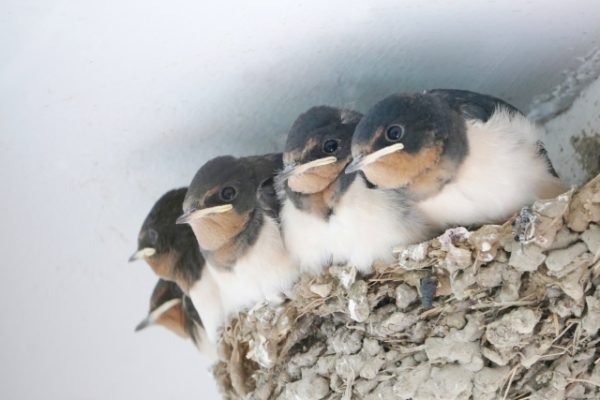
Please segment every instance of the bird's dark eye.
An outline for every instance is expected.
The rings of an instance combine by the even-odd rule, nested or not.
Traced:
[[[326,140],[323,145],[323,151],[328,154],[331,154],[335,152],[338,148],[338,144],[337,140],[333,139],[328,139],[330,140]]]
[[[388,140],[393,142],[398,141],[404,136],[404,127],[400,125],[392,125],[387,129],[386,133],[386,137]]]
[[[227,186],[222,189],[220,193],[220,196],[222,200],[228,202],[232,200],[236,197],[237,193],[237,191],[234,187],[230,186]]]

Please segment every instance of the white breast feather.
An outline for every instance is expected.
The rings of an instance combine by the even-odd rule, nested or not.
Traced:
[[[211,343],[216,343],[218,337],[217,333],[218,329],[224,321],[224,313],[219,288],[213,276],[206,267],[202,274],[201,279],[194,283],[190,289],[188,294],[201,319],[206,331],[206,334]]]
[[[295,207],[289,199],[285,199],[282,208],[280,215],[282,223],[282,230],[285,241],[285,245],[294,261],[297,263],[302,271],[317,274],[321,271],[321,267],[330,263],[335,240],[330,230],[328,222],[314,215],[300,210]]]
[[[194,327],[195,331],[194,333],[196,340],[196,345],[198,349],[202,354],[208,358],[209,362],[213,363],[219,360],[215,343],[209,338],[205,329],[201,326],[194,322]]]
[[[339,238],[339,246],[335,249],[339,256],[346,255],[348,263],[355,266],[363,273],[368,273],[372,271],[372,265],[375,260],[391,261],[393,257],[392,249],[395,245],[414,243],[424,240],[428,232],[428,228],[414,210],[401,201],[398,194],[392,191],[368,189],[363,179],[357,178],[343,197],[330,221],[332,229]]]
[[[285,250],[278,226],[271,218],[265,216],[265,220],[260,230],[259,236],[254,244],[236,263],[231,270],[226,270],[207,263],[216,280],[220,290],[225,315],[228,317],[246,307],[250,307],[263,300],[276,301],[280,299],[281,292],[289,288],[298,277],[298,271]]]
[[[425,238],[427,229],[420,219],[412,211],[408,212],[395,193],[368,189],[363,179],[357,178],[345,193],[328,221],[297,209],[289,200],[285,200],[281,215],[285,243],[291,255],[299,263],[302,270],[316,274],[332,262],[336,264],[348,263],[355,266],[363,273],[370,273],[372,264],[376,259],[390,261],[392,257],[392,249],[394,245],[418,242]]]
[[[546,162],[538,153],[537,142],[540,136],[539,128],[522,115],[509,113],[501,108],[487,122],[475,121],[467,121],[467,131],[469,153],[460,168],[454,181],[445,186],[439,194],[420,203],[419,208],[439,227],[458,224],[465,225],[499,222],[505,219],[522,207],[537,199],[545,186],[561,187],[559,180],[549,173]]]

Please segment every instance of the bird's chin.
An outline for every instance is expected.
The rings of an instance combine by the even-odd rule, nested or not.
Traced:
[[[291,177],[288,180],[288,185],[291,190],[298,193],[307,194],[312,194],[320,192],[324,190],[330,184],[330,180],[308,173],[305,174]]]
[[[334,164],[324,166],[318,167],[304,173],[292,176],[288,178],[287,182],[290,189],[295,192],[305,194],[312,194],[321,192],[328,188],[337,178],[344,168]]]
[[[365,175],[367,180],[379,188],[386,189],[393,189],[403,187],[410,183],[406,176],[402,172],[402,171],[395,166],[395,163],[385,162],[387,157],[383,157],[380,159],[362,167],[362,170]]]
[[[172,278],[173,270],[177,257],[177,255],[174,251],[170,251],[151,257],[146,257],[145,260],[157,276],[161,278],[169,280]]]
[[[185,317],[182,309],[179,305],[179,307],[174,307],[168,311],[157,320],[156,323],[168,329],[182,338],[186,339],[190,336],[185,327]]]
[[[201,220],[192,221],[190,225],[201,248],[208,251],[214,251],[220,248],[233,239],[244,229],[250,218],[250,212],[239,214],[236,212],[230,212],[213,214],[205,217]]]
[[[378,187],[389,189],[400,188],[409,186],[429,171],[436,167],[440,160],[440,150],[435,147],[425,149],[417,154],[411,154],[404,152],[398,152],[385,155],[363,166],[362,170],[369,181]]]

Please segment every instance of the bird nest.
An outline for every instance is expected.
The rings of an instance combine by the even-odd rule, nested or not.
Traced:
[[[278,305],[260,304],[230,322],[223,332],[219,348],[222,360],[213,371],[224,397],[231,399],[486,399],[600,399],[600,180],[600,175],[579,190],[568,192],[552,200],[535,202],[503,225],[487,225],[475,230],[454,227],[431,241],[396,249],[397,263],[375,266],[373,275],[360,276],[352,266],[332,266],[319,277],[305,277],[289,292],[289,299]]]

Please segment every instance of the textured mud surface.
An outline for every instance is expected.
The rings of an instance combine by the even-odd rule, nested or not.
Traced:
[[[278,399],[600,399],[600,175],[579,190],[566,193],[553,200],[535,203],[501,226],[491,225],[472,231],[457,227],[426,243],[397,249],[397,265],[376,265],[376,272],[372,276],[361,277],[352,266],[333,266],[320,277],[306,277],[296,285],[287,301],[280,305],[260,305],[231,322],[223,334],[220,349],[222,360],[213,371],[225,398]]]
[[[571,138],[571,143],[578,156],[581,165],[587,174],[593,174],[600,170],[600,134],[596,133],[589,135],[584,131],[581,136],[575,136]]]

